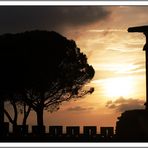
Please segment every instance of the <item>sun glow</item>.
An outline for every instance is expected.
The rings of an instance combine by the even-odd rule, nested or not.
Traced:
[[[104,83],[104,88],[105,94],[109,97],[118,97],[122,96],[124,97],[128,97],[133,93],[134,87],[133,81],[132,77],[119,77],[117,78],[113,78],[107,79]]]

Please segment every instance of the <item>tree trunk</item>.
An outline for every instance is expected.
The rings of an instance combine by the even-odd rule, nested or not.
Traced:
[[[38,110],[36,111],[37,117],[37,125],[39,126],[43,126],[44,125],[43,120],[43,112],[44,108],[42,107],[38,108]]]
[[[13,127],[13,133],[17,133],[17,124],[18,123],[14,122]]]
[[[15,102],[12,101],[10,102],[13,108],[14,112],[14,117],[11,117],[9,113],[5,108],[4,111],[4,112],[9,121],[14,127],[17,126],[17,122],[18,116],[17,107]]]
[[[11,103],[13,107],[14,111],[14,116],[13,123],[14,121],[14,126],[17,125],[18,113],[16,103],[17,102],[13,101]]]
[[[24,116],[22,125],[24,125],[25,127],[27,120],[27,119],[31,110],[31,107],[29,105],[27,112],[26,110],[26,106],[24,104]]]

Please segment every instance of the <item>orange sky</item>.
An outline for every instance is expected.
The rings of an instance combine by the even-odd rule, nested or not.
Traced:
[[[44,117],[44,121],[46,125],[78,125],[82,126],[85,125],[108,126],[114,126],[118,116],[126,109],[143,108],[143,104],[145,100],[145,60],[144,51],[142,51],[143,46],[145,42],[145,38],[144,35],[136,33],[128,33],[127,28],[131,26],[148,25],[148,6],[104,6],[104,9],[108,12],[108,16],[103,19],[94,21],[90,23],[84,25],[76,26],[72,25],[63,29],[61,33],[68,38],[76,41],[78,47],[87,55],[88,59],[88,63],[94,67],[95,71],[95,75],[93,79],[89,85],[95,87],[95,92],[91,95],[83,98],[76,101],[65,102],[58,111],[51,114],[46,112],[45,111]],[[30,116],[28,120],[29,124],[35,124],[36,121]]]

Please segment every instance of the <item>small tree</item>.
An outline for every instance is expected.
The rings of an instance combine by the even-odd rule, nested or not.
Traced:
[[[6,94],[8,95],[3,96],[5,101],[8,106],[10,106],[11,105],[13,109],[13,111],[11,111],[11,112],[4,107],[4,113],[8,119],[9,121],[9,122],[14,126],[12,127],[17,126],[18,118],[19,113],[23,115],[22,125],[26,126],[24,125],[26,125],[27,119],[31,110],[31,107],[26,104],[23,100],[25,100],[21,97],[23,97],[22,94],[18,94],[12,93],[10,94]]]

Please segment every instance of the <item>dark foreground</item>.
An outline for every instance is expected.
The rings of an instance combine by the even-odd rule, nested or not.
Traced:
[[[26,137],[19,137],[19,136],[17,137],[12,135],[8,137],[2,137],[0,138],[0,142],[148,142],[148,138],[145,138],[141,139],[135,138],[131,139],[131,137],[128,141],[128,139],[121,139],[115,136],[117,135],[112,136],[114,137],[101,137],[101,135],[96,135],[92,137],[82,135],[76,136],[60,135],[62,136],[54,136],[54,137],[47,134],[48,135],[40,136],[34,136],[30,135]]]
[[[107,138],[101,137],[100,135],[92,136],[94,137],[90,137],[86,136],[88,137],[82,135],[76,136],[70,136],[66,135],[54,136],[54,137],[47,134],[48,135],[40,136],[34,136],[30,135],[26,137],[16,137],[12,135],[13,136],[5,137],[1,137],[1,140],[0,141],[3,142],[114,142],[113,138],[109,138],[105,137]]]

